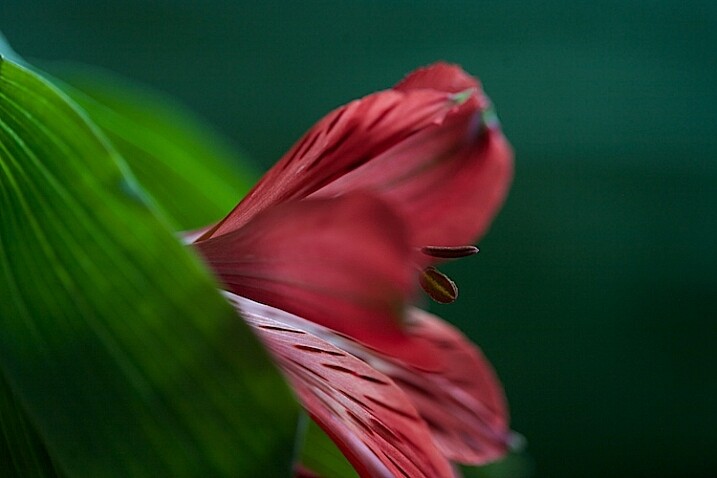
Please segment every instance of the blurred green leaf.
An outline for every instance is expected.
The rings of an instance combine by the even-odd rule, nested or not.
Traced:
[[[100,127],[126,161],[142,186],[157,202],[178,228],[187,230],[200,227],[219,219],[231,210],[249,189],[256,176],[238,157],[220,136],[174,101],[160,93],[122,79],[103,70],[80,65],[58,64],[51,69],[62,80],[55,83],[86,111],[94,123]]]
[[[310,470],[325,478],[358,478],[358,475],[351,465],[335,444],[313,420],[306,418],[304,439],[299,456],[300,463]]]
[[[288,473],[297,407],[282,379],[242,320],[228,307],[200,262],[176,241],[171,231],[158,220],[124,163],[110,145],[61,92],[35,74],[6,60],[0,60],[0,351],[0,366],[3,377],[0,414],[5,449],[15,457],[38,455],[37,447],[23,447],[20,440],[42,438],[53,461],[69,476],[281,476]]]
[[[44,477],[53,478],[62,476],[56,469],[42,440],[37,434],[34,427],[29,421],[26,414],[19,404],[17,398],[0,371],[0,432],[0,458],[2,477]]]

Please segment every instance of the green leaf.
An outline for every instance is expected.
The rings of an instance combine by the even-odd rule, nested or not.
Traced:
[[[178,228],[187,230],[201,227],[219,219],[231,210],[254,182],[256,174],[245,166],[240,170],[241,161],[222,138],[181,106],[163,94],[129,82],[100,69],[76,65],[54,65],[52,71],[63,80],[54,82],[88,113],[92,121],[100,127],[129,165],[139,182],[156,201]]]
[[[325,478],[358,478],[358,475],[351,465],[336,445],[313,420],[306,418],[306,427],[303,444],[300,454],[300,463],[310,470]]]
[[[4,477],[44,477],[53,478],[62,476],[57,470],[44,444],[22,408],[2,373],[0,373],[0,461]]]
[[[0,369],[12,393],[3,389],[2,432],[19,441],[23,436],[17,425],[32,423],[54,461],[67,476],[280,476],[288,474],[297,406],[281,378],[250,331],[219,294],[204,267],[156,216],[124,163],[99,132],[58,89],[28,70],[6,60],[0,60]],[[24,414],[10,422],[19,403]]]

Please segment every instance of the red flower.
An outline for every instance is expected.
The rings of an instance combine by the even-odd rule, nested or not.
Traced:
[[[505,454],[509,431],[503,391],[488,362],[459,332],[432,315],[408,306],[418,282],[438,301],[455,297],[452,283],[432,267],[438,261],[475,252],[468,244],[484,233],[507,192],[512,175],[512,152],[490,113],[490,104],[476,81],[454,65],[438,64],[412,73],[392,89],[371,95],[338,108],[316,124],[259,182],[225,219],[201,233],[194,244],[227,288],[227,296],[268,347],[312,418],[330,435],[362,476],[454,476],[449,461],[480,464]]]

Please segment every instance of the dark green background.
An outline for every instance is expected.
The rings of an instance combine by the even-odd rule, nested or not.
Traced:
[[[0,28],[17,51],[32,60],[75,60],[104,67],[163,90],[183,100],[267,169],[319,116],[348,100],[388,86],[413,68],[440,59],[457,62],[482,79],[516,151],[516,176],[511,196],[489,236],[481,242],[482,254],[446,268],[463,288],[458,304],[432,308],[470,334],[483,348],[500,373],[510,399],[514,428],[525,435],[536,477],[704,477],[717,475],[717,326],[717,255],[714,236],[717,231],[717,2],[578,2],[456,1],[256,2],[36,1],[4,0],[0,5]]]

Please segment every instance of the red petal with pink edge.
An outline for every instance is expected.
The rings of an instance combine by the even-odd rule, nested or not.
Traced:
[[[368,347],[348,337],[338,335],[331,330],[316,324],[297,324],[289,317],[283,320],[289,325],[300,326],[304,330],[363,360],[372,367],[389,377],[406,393],[430,428],[437,446],[446,457],[455,462],[478,465],[498,459],[505,454],[508,448],[509,435],[507,407],[502,387],[492,368],[478,348],[471,343],[457,330],[438,318],[424,311],[413,308],[409,313],[404,339],[396,349],[379,351]],[[403,347],[407,347],[428,359],[419,364],[401,357]]]
[[[362,477],[390,477],[401,476],[438,478],[453,476],[450,464],[435,446],[428,429],[406,396],[392,381],[363,362],[321,339],[305,331],[302,325],[311,325],[304,320],[275,308],[263,305],[231,294],[227,294],[242,316],[255,330],[275,358],[309,414],[335,442]]]
[[[367,355],[357,354],[371,365],[390,377],[404,390],[429,426],[439,448],[450,460],[466,464],[478,465],[501,458],[508,450],[509,433],[507,405],[502,387],[491,366],[482,353],[457,330],[445,322],[420,309],[412,309],[408,319],[410,323],[406,330],[416,348],[435,357],[437,363],[431,372],[426,372],[389,355],[378,354],[371,352]]]
[[[512,178],[512,150],[499,129],[478,125],[475,111],[464,109],[448,117],[443,124],[425,129],[377,157],[363,167],[352,171],[315,193],[312,197],[331,197],[353,190],[367,190],[379,195],[393,206],[407,221],[414,246],[455,246],[469,244],[485,233],[507,194]],[[423,265],[431,261],[424,257],[416,259]]]
[[[444,121],[446,117],[464,110],[475,112],[484,105],[477,91],[469,97],[458,100],[453,93],[426,84],[424,88],[382,91],[350,103],[332,112],[320,121],[270,170],[231,213],[205,235],[204,239],[227,233],[240,227],[261,210],[275,204],[293,199],[302,199],[350,172],[360,168],[424,129],[434,127]],[[450,68],[458,83],[466,82],[463,77],[470,78],[460,70]],[[441,75],[441,87],[449,83],[448,72]],[[449,68],[444,64],[440,69]]]
[[[194,244],[229,290],[244,297],[275,306],[371,344],[379,348],[392,347],[396,340],[401,340],[400,327],[404,312],[404,304],[413,290],[415,272],[403,222],[380,200],[365,194],[355,193],[337,198],[297,201],[276,206],[261,213],[239,230]]]
[[[452,93],[459,93],[472,88],[480,89],[480,84],[476,79],[467,74],[457,65],[439,62],[432,65],[418,69],[408,75],[393,88],[394,90],[405,91],[416,89],[430,89]]]
[[[386,198],[406,217],[413,234],[414,245],[453,246],[473,243],[487,231],[494,217],[503,203],[509,189],[513,174],[512,149],[498,129],[485,129],[478,140],[434,163],[431,169],[420,174],[389,191]],[[436,141],[435,147],[440,146],[440,139],[426,134],[426,142]],[[402,154],[409,154],[408,145]]]

